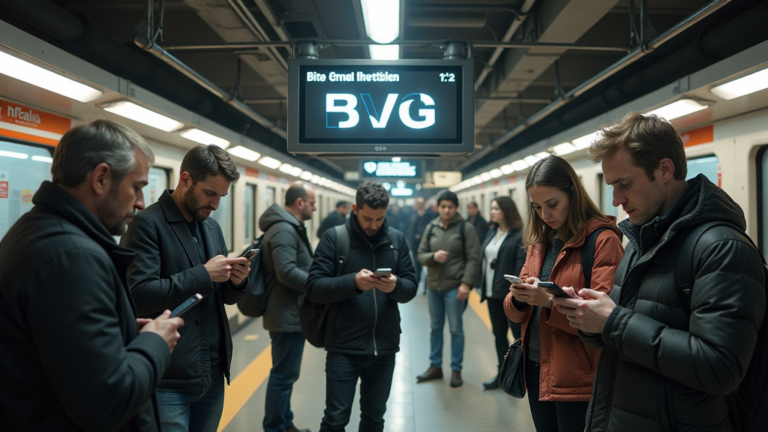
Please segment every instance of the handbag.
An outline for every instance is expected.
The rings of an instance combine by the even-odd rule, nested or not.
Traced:
[[[522,346],[522,339],[516,339],[509,347],[504,359],[499,375],[498,385],[503,391],[512,396],[518,398],[523,398],[526,392],[525,385],[524,360]]]

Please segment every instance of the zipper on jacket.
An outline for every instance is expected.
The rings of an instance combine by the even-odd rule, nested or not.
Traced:
[[[374,356],[377,356],[378,354],[376,339],[375,334],[377,325],[378,317],[378,311],[376,289],[374,287],[371,291],[373,297],[374,307],[374,324],[372,332],[373,343],[374,347]],[[375,248],[367,239],[365,240],[371,248],[373,261],[373,270],[375,273],[376,267]]]

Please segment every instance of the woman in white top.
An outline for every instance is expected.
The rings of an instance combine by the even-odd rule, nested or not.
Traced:
[[[512,329],[515,338],[520,337],[520,324],[509,321],[504,312],[503,303],[508,292],[510,283],[502,277],[506,274],[518,276],[525,261],[526,251],[523,247],[520,235],[523,223],[520,215],[514,203],[509,197],[504,196],[496,198],[492,203],[491,214],[491,221],[495,223],[496,227],[490,230],[486,236],[481,249],[482,253],[481,270],[474,286],[481,292],[481,301],[487,301],[488,308],[495,340],[495,347],[500,368],[509,344],[507,337],[508,329]],[[498,388],[498,375],[483,384],[485,389],[493,389]]]

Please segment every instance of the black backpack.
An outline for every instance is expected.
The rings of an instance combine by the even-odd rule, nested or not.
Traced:
[[[765,432],[768,418],[768,326],[765,315],[758,331],[756,343],[745,377],[734,392],[726,396],[730,417],[737,432]],[[695,248],[700,238],[711,228],[718,226],[729,226],[744,236],[761,256],[766,281],[768,281],[768,267],[766,267],[764,258],[747,234],[740,228],[730,223],[723,221],[715,221],[703,224],[692,229],[682,243],[678,251],[678,261],[675,266],[675,282],[680,296],[689,312],[691,311],[691,299],[693,283],[695,279],[693,259]]]
[[[325,347],[325,341],[327,329],[327,316],[332,305],[314,303],[305,295],[299,312],[302,332],[309,343],[316,347],[321,348]],[[340,277],[348,259],[350,251],[350,234],[345,224],[334,227],[336,234],[335,256],[336,270],[336,277]],[[391,238],[396,264],[398,261],[399,244],[395,241],[396,237]]]
[[[584,244],[581,249],[581,260],[585,282],[584,288],[591,288],[591,276],[594,263],[594,258],[596,247],[596,241],[601,232],[608,229],[606,226],[595,230],[586,237]]]
[[[251,261],[250,271],[248,277],[248,284],[244,295],[237,303],[238,309],[246,316],[255,318],[263,316],[266,311],[268,300],[271,290],[266,284],[262,269],[261,253],[263,252],[262,244],[266,233],[274,224],[272,224],[266,229],[264,234],[257,239],[253,241],[251,245],[244,250],[243,253],[251,249],[260,249],[259,255]]]

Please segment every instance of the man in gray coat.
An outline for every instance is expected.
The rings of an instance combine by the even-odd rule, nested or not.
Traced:
[[[293,424],[293,415],[290,405],[293,384],[298,380],[305,341],[300,324],[299,309],[304,297],[306,283],[313,253],[303,221],[310,220],[316,210],[314,189],[306,183],[294,182],[286,192],[284,209],[276,204],[271,206],[259,219],[259,227],[265,234],[262,244],[262,263],[266,286],[270,292],[263,320],[264,328],[270,332],[272,351],[272,366],[268,383],[263,424],[265,432],[299,432]]]

